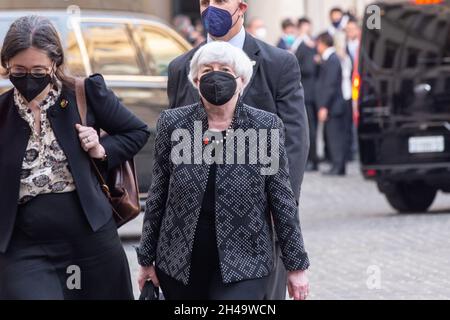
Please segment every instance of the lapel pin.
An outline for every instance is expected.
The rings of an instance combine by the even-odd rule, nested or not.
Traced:
[[[64,109],[68,106],[69,102],[67,100],[63,99],[60,104],[60,107]]]

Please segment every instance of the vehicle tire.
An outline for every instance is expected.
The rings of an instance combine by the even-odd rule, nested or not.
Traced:
[[[419,213],[426,212],[432,204],[438,191],[434,188],[429,186],[422,182],[401,182],[395,184],[392,189],[385,193],[385,195],[390,205],[401,213]]]

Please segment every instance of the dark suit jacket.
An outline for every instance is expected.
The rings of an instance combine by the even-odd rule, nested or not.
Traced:
[[[111,219],[112,211],[109,202],[101,190],[99,183],[91,167],[87,153],[82,149],[75,126],[80,120],[76,103],[75,92],[64,87],[61,96],[56,104],[48,109],[49,119],[57,140],[66,154],[83,210],[93,230],[97,231]],[[96,128],[105,130],[110,136],[101,139],[101,143],[104,147],[108,156],[107,168],[112,168],[133,157],[145,144],[148,139],[150,132],[146,124],[141,121],[123,106],[112,92],[108,90],[103,79],[100,75],[94,75],[86,80],[86,86],[87,102],[89,107],[88,118],[88,125]],[[21,118],[14,103],[13,89],[0,96],[0,244],[0,253],[6,252],[15,224],[19,194],[21,169],[31,130],[29,124]],[[69,102],[67,108],[61,108],[60,103],[63,98]]]
[[[285,50],[288,50],[289,49],[286,43],[283,38],[280,38],[277,44],[277,48]]]
[[[314,58],[317,53],[316,49],[310,47],[303,42],[302,42],[298,48],[296,52],[296,56],[298,60],[301,70],[302,79],[302,83],[304,88],[305,96],[305,103],[310,106],[314,106],[315,102],[315,89],[318,70],[318,67],[314,59]]]
[[[340,61],[335,52],[329,58],[320,65],[319,70],[319,75],[316,84],[316,104],[318,108],[325,107],[328,109],[330,117],[336,117],[343,116],[346,111],[346,105],[342,93],[342,70]]]
[[[298,62],[294,55],[288,52],[267,44],[254,38],[247,33],[244,46],[244,50],[251,60],[255,62],[253,78],[243,94],[244,103],[253,107],[273,113],[278,115],[284,123],[286,130],[286,148],[289,160],[290,178],[295,197],[299,199],[302,180],[309,150],[309,136],[308,121],[305,107],[303,87],[301,83],[301,75]],[[196,48],[177,58],[170,64],[168,74],[168,95],[171,108],[189,105],[199,102],[200,98],[197,91],[188,80],[188,75],[190,68],[190,62],[198,48]]]
[[[267,167],[261,164],[228,164],[224,159],[224,164],[217,164],[216,189],[216,222],[217,242],[222,276],[225,283],[233,282],[264,277],[270,274],[273,268],[273,245],[272,224],[269,212],[271,212],[282,252],[282,258],[287,270],[306,270],[309,265],[307,254],[304,249],[297,205],[290,185],[286,152],[284,146],[284,130],[282,121],[275,115],[240,104],[236,112],[235,130],[262,129],[279,129],[279,170],[273,175],[262,175],[260,169]],[[192,150],[203,153],[202,136],[198,139],[199,147],[195,143],[194,123],[198,122],[205,132],[208,128],[208,119],[204,107],[198,103],[190,106],[164,111],[158,123],[152,184],[147,202],[141,244],[138,250],[139,263],[147,267],[156,261],[156,266],[170,276],[186,284],[189,280],[191,255],[198,221],[208,180],[209,166],[204,161],[194,164],[194,157],[191,152],[191,164],[174,164],[171,160],[171,151],[178,143],[171,140],[172,132],[177,129],[186,129],[192,138],[190,146]],[[248,159],[250,152],[250,148],[246,148],[245,153]],[[236,160],[237,147],[234,150]],[[223,148],[224,156],[227,150]]]

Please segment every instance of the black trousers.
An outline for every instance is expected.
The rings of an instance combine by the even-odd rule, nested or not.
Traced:
[[[213,225],[199,221],[197,228],[193,250],[191,263],[190,280],[187,286],[166,274],[160,269],[156,268],[157,275],[165,298],[168,300],[263,300],[268,282],[268,278],[254,279],[228,284],[223,283],[222,277],[219,265],[219,259],[216,241],[216,233]]]
[[[330,158],[333,169],[345,172],[346,168],[346,164],[348,152],[348,121],[345,114],[341,116],[333,116],[328,119],[325,125],[325,131]]]
[[[308,118],[309,125],[310,147],[308,158],[308,161],[314,164],[318,164],[319,160],[318,161],[317,148],[317,135],[318,119],[316,107],[312,104],[307,104],[306,106]]]
[[[41,195],[19,207],[16,225],[8,251],[4,254],[0,254],[0,300],[126,300],[133,299],[133,295],[129,268],[126,256],[117,233],[115,223],[113,219],[99,231],[93,232],[84,215],[76,192],[70,193]]]

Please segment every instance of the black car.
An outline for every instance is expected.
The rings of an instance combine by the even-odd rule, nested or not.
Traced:
[[[102,73],[109,87],[114,91],[121,101],[150,126],[153,134],[144,148],[136,157],[136,163],[139,183],[141,192],[147,192],[150,184],[153,161],[153,154],[156,123],[162,110],[167,109],[168,105],[168,99],[166,94],[168,65],[175,58],[191,49],[190,44],[162,21],[157,18],[148,15],[126,12],[83,10],[81,16],[73,16],[64,10],[0,10],[0,48],[7,31],[12,22],[19,17],[31,14],[41,15],[50,19],[59,31],[65,48],[67,67],[72,74],[85,77],[93,73]],[[0,79],[0,94],[12,87],[11,83],[5,79]]]
[[[373,29],[367,20],[371,19],[369,15],[365,16],[358,69],[359,73],[353,81],[359,91],[357,98],[359,110],[359,130],[360,158],[362,170],[365,177],[376,181],[381,192],[385,194],[390,204],[400,212],[422,212],[427,210],[433,202],[438,191],[450,192],[450,1],[429,0],[423,1],[418,0],[394,4],[378,3],[381,16],[381,29]]]

